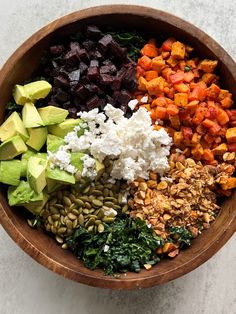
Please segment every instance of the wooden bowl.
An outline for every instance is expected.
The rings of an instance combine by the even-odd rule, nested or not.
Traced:
[[[5,104],[9,101],[14,84],[19,83],[30,77],[32,72],[38,65],[43,50],[48,47],[55,38],[68,35],[79,30],[85,24],[121,26],[128,29],[136,29],[144,31],[151,35],[162,34],[166,36],[173,35],[177,38],[193,46],[198,55],[219,60],[219,73],[222,79],[221,83],[223,87],[229,89],[232,93],[236,93],[236,66],[230,56],[211,38],[196,27],[174,16],[160,11],[145,7],[121,5],[111,5],[92,8],[76,12],[56,20],[33,35],[10,57],[3,67],[0,73],[0,122],[3,121]],[[149,271],[143,270],[139,273],[128,273],[117,279],[109,276],[105,276],[101,270],[92,271],[84,267],[82,263],[69,252],[61,249],[52,238],[41,232],[30,228],[21,212],[20,208],[10,208],[4,196],[4,191],[0,191],[0,221],[2,225],[15,242],[27,253],[38,262],[55,272],[67,278],[92,286],[116,289],[129,289],[149,287],[167,282],[191,271],[207,260],[223,246],[236,229],[236,193],[224,203],[221,211],[215,222],[211,226],[209,230],[203,232],[193,243],[191,247],[183,251],[173,260],[163,260]]]

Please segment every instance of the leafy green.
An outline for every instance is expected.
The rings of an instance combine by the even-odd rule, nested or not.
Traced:
[[[191,241],[193,238],[193,236],[191,232],[184,227],[180,227],[176,226],[177,227],[170,227],[169,229],[170,237],[172,240],[173,238],[175,242],[177,241],[180,245],[182,247],[186,245],[189,246],[191,245]]]
[[[116,42],[120,44],[123,47],[127,48],[127,52],[129,57],[133,60],[136,61],[138,58],[140,54],[140,50],[143,46],[145,42],[145,40],[142,35],[135,31],[131,32],[123,31],[109,31],[108,34],[110,34]]]
[[[127,216],[116,218],[113,224],[105,225],[105,229],[103,233],[95,234],[88,232],[85,228],[81,227],[74,232],[75,233],[66,239],[69,247],[74,253],[79,258],[84,262],[85,266],[91,269],[103,268],[106,274],[111,275],[118,272],[134,271],[138,273],[145,263],[154,264],[160,261],[155,252],[156,249],[164,244],[161,238],[153,234],[153,230],[147,227],[146,223],[139,219],[132,219]]]

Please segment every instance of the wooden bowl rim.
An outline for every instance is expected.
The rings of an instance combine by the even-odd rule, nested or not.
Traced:
[[[4,208],[4,204],[0,203],[0,222],[11,238],[29,255],[42,265],[58,274],[62,275],[67,278],[86,284],[97,287],[123,290],[126,289],[144,288],[164,283],[177,278],[189,272],[199,266],[206,261],[220,249],[228,240],[236,230],[236,213],[232,215],[228,225],[223,228],[217,240],[204,250],[185,263],[161,275],[157,274],[151,277],[145,277],[137,275],[137,277],[127,280],[117,279],[108,276],[105,281],[103,277],[96,276],[96,272],[92,275],[77,272],[56,261],[45,254],[37,248],[20,233],[17,224],[14,224],[10,216]],[[236,68],[235,63],[226,51],[213,39],[204,32],[190,23],[169,13],[149,7],[133,5],[102,5],[74,12],[59,18],[45,26],[31,36],[11,55],[2,68],[0,72],[0,86],[5,79],[13,65],[31,48],[39,41],[49,34],[62,27],[74,22],[99,15],[122,14],[136,15],[143,17],[158,19],[175,27],[180,28],[184,26],[185,32],[201,41],[213,52],[217,55],[224,55],[224,63],[235,79],[236,77]]]

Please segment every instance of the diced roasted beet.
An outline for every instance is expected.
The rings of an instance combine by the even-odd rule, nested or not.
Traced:
[[[76,95],[80,98],[85,100],[89,97],[91,93],[86,89],[85,85],[80,85],[82,86],[77,87],[75,91]]]
[[[77,118],[77,114],[78,110],[76,107],[72,107],[68,109],[69,112],[69,116],[72,118]]]
[[[73,51],[78,51],[80,48],[80,46],[78,42],[70,42],[70,49]]]
[[[67,78],[63,75],[59,75],[55,77],[54,78],[54,83],[56,86],[63,87],[69,87],[69,82],[68,78]]]
[[[73,71],[69,73],[68,74],[68,75],[70,82],[78,82],[80,78],[80,69],[78,69]]]
[[[62,104],[68,101],[70,98],[69,94],[62,90],[63,89],[58,88],[57,91],[56,96],[55,94],[55,99],[61,104]]]
[[[114,92],[114,97],[120,105],[124,105],[128,104],[129,100],[133,97],[131,95],[128,91],[124,90],[122,90],[120,91]]]
[[[113,40],[112,36],[108,34],[108,35],[103,36],[98,42],[98,48],[100,52],[104,54],[105,52],[106,54],[106,52],[113,41]]]
[[[127,104],[122,104],[121,106],[120,104],[120,109],[126,114],[128,108]]]
[[[106,85],[111,85],[114,79],[111,75],[107,74],[100,74],[100,78],[101,84]]]
[[[62,45],[53,45],[55,46],[51,46],[50,49],[50,53],[53,55],[58,55],[62,54],[65,50],[65,47]]]
[[[100,67],[100,73],[103,74],[116,74],[117,68],[116,70],[116,66],[112,63],[111,62],[108,64],[106,64]]]
[[[106,102],[104,98],[100,99],[102,98],[99,99],[99,104],[98,105],[101,110],[103,110],[107,103]]]
[[[87,105],[88,110],[91,110],[95,108],[99,107],[99,99],[97,95],[95,95],[86,102],[86,107]]]
[[[65,102],[62,104],[62,108],[65,109],[69,109],[71,106],[71,102],[70,101],[66,101],[68,102]]]
[[[111,89],[115,91],[116,91],[120,90],[121,86],[121,79],[117,77],[114,77],[113,81],[111,85]]]
[[[95,39],[99,39],[102,35],[102,33],[97,26],[91,25],[87,27],[86,33],[88,37],[88,38]]]
[[[104,59],[103,55],[101,54],[99,50],[95,50],[95,51],[92,55],[95,59],[99,60],[99,61]]]
[[[80,62],[80,63],[79,67],[81,76],[87,71],[88,67],[84,62]]]
[[[90,51],[94,50],[96,46],[96,42],[91,40],[85,40],[82,44],[84,48],[88,51]]]
[[[114,98],[108,95],[107,94],[105,99],[106,105],[108,103],[114,106],[116,102]]]
[[[99,71],[98,67],[91,67],[89,68],[88,69],[87,74],[88,78],[92,81],[97,81],[99,78]]]
[[[126,57],[127,53],[126,49],[121,47],[117,42],[113,41],[110,44],[109,54],[111,55],[113,59],[123,60]]]
[[[89,56],[86,50],[84,49],[79,49],[78,51],[77,49],[77,54],[80,60],[84,62],[88,62],[89,60]]]
[[[78,64],[79,59],[77,53],[77,51],[75,50],[69,50],[71,51],[67,52],[64,58],[66,62],[67,65],[73,66]]]
[[[90,62],[90,67],[99,67],[99,61],[94,59],[93,58]]]

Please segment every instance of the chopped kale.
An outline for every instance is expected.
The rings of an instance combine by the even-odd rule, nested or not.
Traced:
[[[153,230],[147,227],[145,222],[138,219],[134,220],[125,216],[117,218],[113,224],[109,225],[107,224],[103,233],[96,234],[88,232],[85,228],[81,227],[74,232],[75,233],[66,239],[69,247],[75,254],[79,258],[84,262],[85,266],[91,269],[102,268],[108,276],[118,272],[124,272],[129,271],[139,272],[141,268],[144,264],[148,263],[153,265],[160,261],[155,252],[158,247],[162,247],[164,243],[161,238],[153,234]]]
[[[177,227],[171,227],[169,228],[170,238],[174,240],[174,242],[178,242],[180,245],[180,247],[187,246],[185,245],[189,246],[191,245],[191,241],[193,238],[193,236],[191,232],[184,227],[180,227],[176,226]]]

